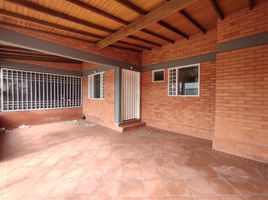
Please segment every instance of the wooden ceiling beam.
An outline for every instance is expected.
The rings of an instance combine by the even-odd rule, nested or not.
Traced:
[[[40,61],[53,62],[70,63],[76,64],[80,64],[83,62],[70,60],[58,59],[52,59],[44,58],[40,58],[33,56],[21,56],[15,55],[17,56],[13,55],[1,55],[0,53],[0,59],[6,59],[23,60],[27,60]]]
[[[115,32],[115,30],[110,29],[94,24],[78,18],[62,13],[56,11],[49,8],[44,7],[37,4],[35,4],[31,2],[23,0],[6,0],[12,3],[32,9],[39,12],[63,19],[63,20],[67,20],[78,24],[87,26],[91,28],[94,28],[98,30],[106,32],[111,33]],[[83,31],[78,31],[82,33],[83,32],[87,34],[87,36],[93,37],[95,38],[102,39],[105,37],[96,34],[90,33]],[[75,30],[77,34],[78,32],[77,31],[79,30],[67,27],[63,29],[65,30],[69,30],[73,32]],[[50,22],[48,22],[43,21],[44,24],[44,22],[47,24],[49,23],[51,26],[55,28],[55,26],[59,27],[60,25],[50,23]],[[103,15],[103,11],[98,13],[102,13]]]
[[[2,25],[2,27],[10,29],[10,28],[16,30],[27,31],[31,30],[29,31],[33,31],[35,32],[49,35],[53,35],[76,40],[89,43],[94,44],[95,44],[95,42],[87,39],[84,39],[71,36],[63,34],[56,33],[54,32],[46,31],[38,29],[26,27],[18,25],[10,24],[11,23],[6,23],[1,21],[0,28]]]
[[[190,23],[191,21],[191,25],[192,24],[203,33],[205,34],[207,32],[205,28],[191,16],[184,10],[182,10],[181,9],[180,14],[186,18]]]
[[[33,51],[19,48],[10,46],[0,46],[0,54],[2,50],[3,51],[11,51],[18,52],[33,53],[39,53],[34,51]]]
[[[119,46],[114,45],[110,45],[110,47],[117,48],[118,49],[122,49],[135,52],[142,53],[142,50],[139,50],[131,48]]]
[[[224,15],[221,9],[218,4],[217,0],[209,0],[211,5],[212,5],[213,8],[219,19],[220,18],[222,21],[224,19]]]
[[[86,42],[93,44],[95,44],[95,42],[94,41],[86,40],[88,39],[83,39],[75,37],[62,34],[60,34],[53,32],[46,31],[38,29],[31,28],[27,27],[19,26],[21,25],[16,25],[4,22],[1,22],[0,26],[2,26],[10,28],[10,27],[15,29],[19,29],[25,31],[29,31],[29,30],[50,35],[54,35],[67,38],[72,39],[79,41]],[[124,50],[135,51],[132,49],[124,48]],[[111,45],[111,47],[119,49],[119,47],[115,47]],[[129,44],[131,44],[130,42]],[[15,46],[14,48],[16,48]],[[133,44],[132,45],[133,47]]]
[[[57,59],[61,59],[73,61],[74,61],[76,60],[74,60],[65,58],[57,56],[46,54],[48,55],[43,54],[39,54],[26,52],[6,51],[4,50],[0,52],[0,55],[12,55],[27,56],[33,56],[39,58]],[[80,62],[78,61],[76,61],[76,62]]]
[[[88,32],[75,29],[65,26],[60,25],[53,23],[41,20],[27,16],[15,13],[1,9],[0,10],[0,15],[11,17],[17,19],[19,19],[25,21],[52,28],[58,29],[64,31],[68,31],[74,33],[83,35],[94,38],[102,39],[105,37],[96,34],[90,33]]]
[[[51,28],[54,28],[62,31],[66,31],[81,35],[86,36],[93,38],[100,39],[104,39],[105,37],[91,33],[75,29],[60,25],[45,21],[23,15],[0,9],[0,15],[9,17],[25,21],[36,24],[44,26]],[[161,44],[137,37],[133,36],[129,36],[129,38],[146,43],[151,45],[158,46],[162,46]],[[53,34],[53,35],[62,36],[62,34],[55,33],[29,28],[30,29],[36,31]],[[2,21],[0,25],[14,26],[10,24]],[[73,37],[64,35],[66,36],[63,36],[71,39],[75,39]],[[88,40],[88,42],[93,43],[95,42],[93,42]],[[19,25],[14,25],[16,26],[14,27],[19,27]]]
[[[248,0],[249,8],[251,10],[254,8],[255,4],[254,0]]]
[[[117,0],[117,2],[138,14],[143,15],[145,15],[149,13],[149,12],[146,11],[134,4],[127,0]],[[161,20],[157,22],[156,23],[165,28],[187,39],[189,38],[189,36],[180,30]]]
[[[121,24],[128,25],[129,22],[126,21],[118,17],[108,13],[102,10],[90,5],[79,0],[66,0],[69,2],[80,7],[90,11],[94,13],[98,14],[104,17],[109,18],[109,19],[117,22]]]
[[[111,34],[104,39],[98,42],[96,45],[97,48],[100,49],[110,45],[117,41],[130,35],[142,29],[147,26],[160,20],[181,10],[190,5],[193,1],[194,0],[179,0],[181,1],[175,0],[171,0],[160,7],[143,16],[132,22],[127,26],[123,28],[122,28],[116,32]]]
[[[66,0],[69,2],[80,7],[95,13],[100,15],[109,19],[117,22],[125,26],[126,26],[130,24],[130,22],[124,20],[118,17],[108,13],[95,7],[83,2],[79,0]],[[161,39],[171,43],[174,43],[175,41],[168,38],[159,34],[153,32],[147,29],[142,29],[141,31],[150,35]]]
[[[3,54],[18,55],[27,55],[39,57],[50,58],[62,58],[60,57],[47,54],[38,53],[34,52],[26,52],[11,50],[13,51],[5,50],[1,50],[0,55]]]
[[[164,36],[151,31],[147,29],[144,29],[140,30],[140,31],[148,34],[156,37],[166,41],[170,43],[175,43],[175,41]]]
[[[40,33],[44,33],[45,34],[58,36],[63,37],[70,39],[73,39],[81,41],[90,43],[94,44],[95,42],[96,41],[92,41],[88,39],[84,39],[78,38],[71,36],[63,34],[61,34],[54,32],[47,31],[35,28],[25,27],[26,26],[17,25],[0,21],[1,22],[0,26],[16,29],[22,30],[25,31],[30,31],[28,30]]]
[[[151,48],[140,45],[134,44],[127,42],[123,41],[119,41],[116,43],[119,43],[131,46],[140,48],[144,49],[151,50]]]
[[[159,24],[163,27],[181,36],[184,38],[189,39],[189,36],[183,32],[171,25],[163,21],[159,21],[158,24]]]
[[[146,43],[150,44],[155,46],[162,47],[162,45],[156,42],[155,42],[145,39],[135,36],[131,35],[130,35],[126,37],[133,39]]]
[[[145,15],[149,13],[128,0],[117,0],[117,2],[131,10],[136,13],[141,15]]]
[[[83,25],[98,30],[105,32],[110,33],[114,32],[115,30],[105,27],[99,25],[82,19],[74,17],[70,15],[53,10],[49,8],[45,7],[39,5],[26,0],[5,0],[7,1],[23,7],[29,8],[29,9],[49,15],[53,16],[54,17],[60,18],[64,20],[68,20],[68,21]]]

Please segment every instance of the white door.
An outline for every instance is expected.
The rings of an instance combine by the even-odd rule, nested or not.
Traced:
[[[135,71],[127,70],[123,69],[122,72],[122,120],[124,121],[134,119],[139,119],[140,117],[140,73]]]

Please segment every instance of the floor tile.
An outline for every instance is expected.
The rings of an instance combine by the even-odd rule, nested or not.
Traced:
[[[77,125],[72,125],[68,122],[61,122],[34,126],[27,129],[15,129],[4,137],[0,134],[0,140],[6,139],[10,142],[6,143],[5,150],[2,157],[7,161],[0,163],[0,176],[5,177],[3,186],[8,199],[17,200],[45,199],[64,200],[164,200],[262,200],[268,199],[268,188],[267,169],[249,165],[247,162],[216,154],[211,148],[210,143],[200,139],[146,127],[122,134],[100,126],[88,127]]]
[[[78,182],[76,181],[69,180],[71,181],[59,181],[51,191],[49,192],[48,196],[57,196],[55,197],[69,195],[73,194],[74,191],[78,185]]]
[[[123,175],[123,168],[121,167],[108,167],[105,171],[103,177],[105,179],[112,179],[121,180]]]
[[[225,181],[221,179],[207,179],[208,184],[212,187],[217,194],[234,194],[236,193],[234,189]]]
[[[101,185],[100,179],[99,181],[94,179],[87,179],[89,180],[84,180],[79,182],[77,187],[75,188],[74,193],[76,195],[83,195],[92,196],[97,195],[100,188],[100,183]]]
[[[187,186],[187,187],[190,191],[191,192],[194,194],[200,195],[200,194],[204,195],[208,195],[215,194],[215,193],[211,186],[203,179],[187,179],[189,180],[185,180],[185,182]]]
[[[145,191],[147,196],[168,196],[168,192],[166,187],[165,185],[161,179],[155,179],[151,180],[145,180],[144,183]]]
[[[100,189],[98,193],[99,196],[114,197],[119,197],[121,184],[121,181],[109,179],[105,179],[107,180],[103,180],[101,184]]]
[[[189,192],[186,186],[186,185],[183,180],[178,180],[168,179],[170,180],[166,180],[166,185],[168,190],[171,196],[172,195],[184,195],[189,194]]]
[[[122,179],[124,180],[135,179],[140,179],[142,178],[141,169],[139,168],[134,168],[124,167],[123,170],[123,175]]]
[[[123,197],[140,196],[138,197],[142,196],[145,196],[144,186],[143,181],[137,180],[127,180],[122,182],[120,195]]]

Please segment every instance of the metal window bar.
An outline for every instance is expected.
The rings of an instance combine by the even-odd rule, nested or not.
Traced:
[[[82,103],[82,88],[82,81],[81,77],[54,74],[35,72],[11,69],[1,68],[0,75],[1,92],[0,105],[1,111],[11,111],[34,110],[49,109],[62,108],[81,107]]]

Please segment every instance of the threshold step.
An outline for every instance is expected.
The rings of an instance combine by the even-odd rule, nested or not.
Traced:
[[[140,120],[136,119],[135,120],[131,120],[125,121],[121,123],[120,123],[119,127],[121,132],[124,132],[132,130],[140,127],[145,126],[146,123]]]

